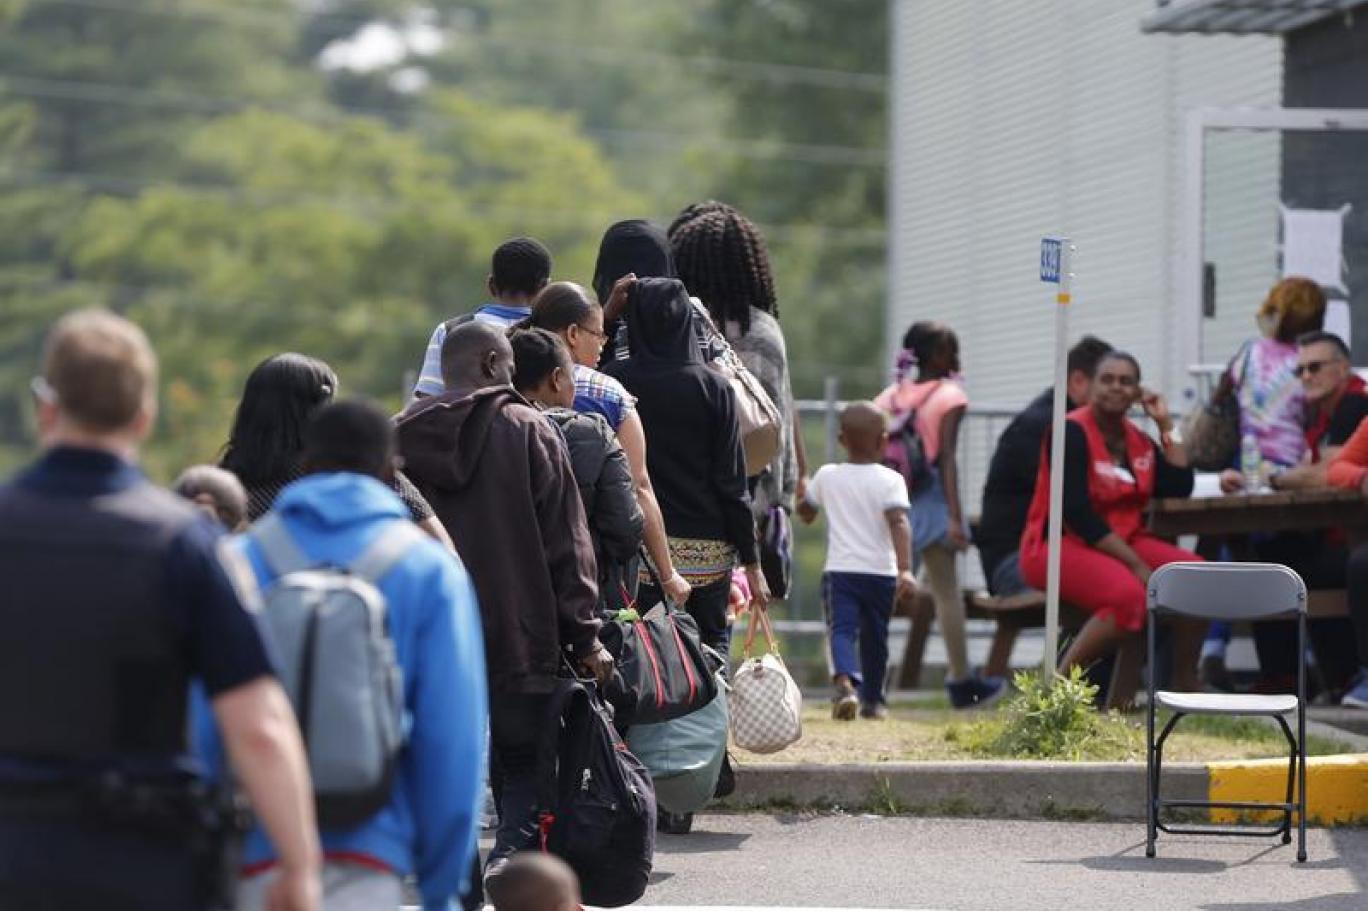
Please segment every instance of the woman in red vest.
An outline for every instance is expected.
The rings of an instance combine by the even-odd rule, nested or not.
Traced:
[[[1066,424],[1061,567],[1061,599],[1092,614],[1061,660],[1061,672],[1076,666],[1086,667],[1112,652],[1145,627],[1146,585],[1152,570],[1171,562],[1201,560],[1198,556],[1148,534],[1143,513],[1153,497],[1189,497],[1194,479],[1182,446],[1170,440],[1172,421],[1162,396],[1142,389],[1139,363],[1131,355],[1113,351],[1100,360],[1091,403],[1070,413]],[[1047,575],[1050,460],[1041,459],[1035,494],[1021,543],[1021,568],[1025,582],[1043,591]],[[1173,687],[1180,690],[1197,690],[1196,661],[1205,625],[1182,624],[1175,639]],[[1160,430],[1162,443],[1157,444],[1127,418],[1127,412],[1138,401]]]

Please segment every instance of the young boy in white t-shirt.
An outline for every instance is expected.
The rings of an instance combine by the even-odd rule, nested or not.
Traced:
[[[809,525],[822,507],[827,513],[827,553],[823,578],[824,603],[829,629],[831,662],[834,686],[833,717],[839,720],[852,720],[858,711],[863,718],[882,718],[887,715],[884,686],[888,657],[888,627],[895,602],[911,597],[917,589],[911,570],[912,539],[908,516],[909,500],[903,476],[880,463],[887,439],[886,415],[869,401],[851,403],[841,414],[839,439],[847,453],[847,462],[823,465],[808,484],[805,501],[798,505],[799,516]]]

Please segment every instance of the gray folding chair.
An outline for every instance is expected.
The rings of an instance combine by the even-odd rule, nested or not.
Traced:
[[[1147,822],[1146,857],[1154,857],[1158,830],[1170,834],[1203,835],[1281,836],[1284,844],[1290,843],[1292,816],[1296,812],[1299,835],[1297,861],[1306,861],[1305,710],[1306,587],[1299,575],[1283,565],[1256,563],[1190,563],[1169,564],[1153,572],[1147,588],[1149,677],[1147,717]],[[1297,615],[1298,682],[1296,695],[1207,694],[1155,691],[1155,622],[1164,615],[1180,615],[1230,622],[1261,619],[1286,614]],[[1160,782],[1163,745],[1179,721],[1187,715],[1262,716],[1276,718],[1290,746],[1286,799],[1282,803],[1163,800]],[[1165,808],[1186,808],[1281,811],[1282,823],[1273,829],[1246,825],[1185,827],[1163,823],[1160,816]],[[1156,712],[1162,707],[1174,712],[1156,740]],[[1294,738],[1286,717],[1295,712],[1297,719],[1297,734]]]

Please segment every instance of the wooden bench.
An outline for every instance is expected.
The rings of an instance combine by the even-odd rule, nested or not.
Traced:
[[[1045,594],[1031,591],[1000,599],[984,591],[966,590],[964,594],[966,617],[996,620],[996,628],[983,671],[986,676],[1006,676],[1010,671],[1011,653],[1020,630],[1045,626]],[[912,689],[919,687],[925,647],[935,614],[934,603],[929,593],[921,590],[911,604],[898,610],[899,615],[910,617],[912,622],[896,684],[897,688]],[[1086,618],[1085,613],[1062,603],[1060,617],[1061,630],[1076,630]]]
[[[1008,676],[1011,653],[1020,630],[1043,627],[1045,623],[1045,596],[1043,592],[1031,591],[999,599],[985,591],[965,590],[964,595],[967,617],[994,619],[997,627],[982,671],[986,676]],[[910,617],[912,622],[896,683],[898,689],[914,689],[919,688],[925,647],[935,615],[934,603],[928,591],[920,591],[908,606],[898,606],[897,615]],[[1347,592],[1342,589],[1323,589],[1308,592],[1308,616],[1314,618],[1341,617],[1348,616]],[[1062,602],[1060,614],[1060,632],[1077,630],[1087,618],[1086,612]]]

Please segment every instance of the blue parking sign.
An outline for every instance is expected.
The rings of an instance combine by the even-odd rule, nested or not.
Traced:
[[[1059,284],[1061,279],[1062,240],[1054,238],[1043,238],[1041,242],[1040,259],[1040,280],[1043,282]]]

